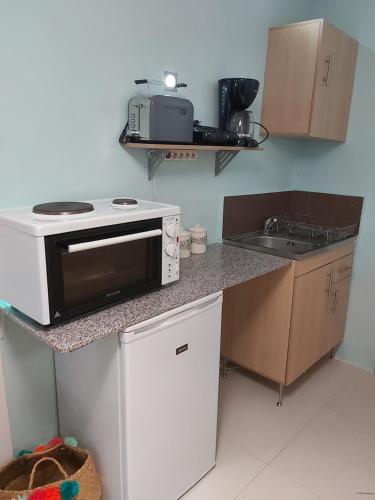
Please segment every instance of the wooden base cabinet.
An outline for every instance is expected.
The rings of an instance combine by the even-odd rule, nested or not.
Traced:
[[[286,384],[290,384],[318,360],[337,346],[342,340],[344,335],[346,315],[350,284],[350,276],[342,279],[340,275],[340,269],[346,269],[346,263],[352,260],[353,254],[349,255],[324,266],[295,278],[293,304],[290,329],[290,342],[287,365]]]
[[[350,111],[357,56],[358,42],[323,19],[270,28],[269,34],[262,107],[262,122],[269,130],[272,135],[310,137],[345,142]]]
[[[222,323],[221,354],[226,358],[231,360],[245,368],[256,372],[276,382],[281,383],[285,382],[285,369],[288,354],[289,328],[292,308],[294,269],[289,266],[231,288],[224,291]]]
[[[280,384],[289,385],[320,359],[332,350],[342,341],[344,334],[353,259],[354,243],[336,245],[332,250],[302,261],[292,262],[290,266],[224,291],[221,353],[223,357],[247,369],[255,372]]]

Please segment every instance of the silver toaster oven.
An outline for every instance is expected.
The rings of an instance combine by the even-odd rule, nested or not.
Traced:
[[[179,97],[159,95],[152,96],[137,96],[130,99],[128,106],[128,130],[127,135],[133,140],[154,142],[177,143],[193,143],[193,131],[194,109],[192,104],[189,100]]]

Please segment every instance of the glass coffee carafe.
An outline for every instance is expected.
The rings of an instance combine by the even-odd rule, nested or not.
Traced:
[[[229,130],[237,134],[239,141],[239,146],[248,146],[254,137],[254,128],[253,115],[251,111],[237,111],[239,112],[234,112],[230,118],[229,125]]]

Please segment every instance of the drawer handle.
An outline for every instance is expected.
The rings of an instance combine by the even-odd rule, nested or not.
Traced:
[[[340,265],[339,272],[339,273],[343,273],[348,271],[352,269],[352,266],[342,265],[341,267]]]
[[[327,72],[324,78],[323,77],[323,82],[327,87],[329,86],[331,71],[332,60],[332,56],[330,55],[325,61],[325,62],[327,65]]]

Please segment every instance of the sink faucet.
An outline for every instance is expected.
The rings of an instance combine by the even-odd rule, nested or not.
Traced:
[[[278,218],[276,217],[271,217],[265,221],[264,229],[264,233],[269,233],[270,229],[278,222]]]

